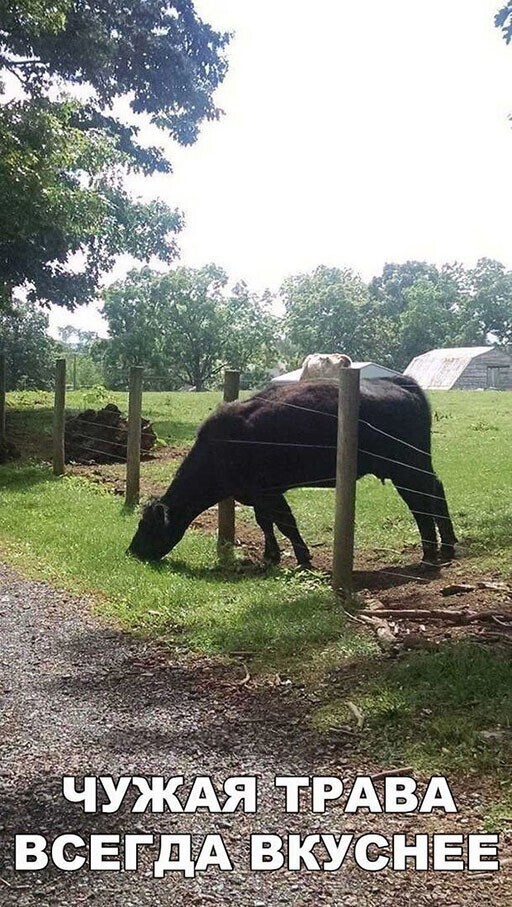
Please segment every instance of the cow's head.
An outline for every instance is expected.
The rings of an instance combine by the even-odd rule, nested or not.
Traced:
[[[339,372],[340,368],[349,368],[352,364],[351,358],[347,355],[338,353],[328,354],[311,354],[307,356],[303,363],[300,381],[321,380],[326,380],[330,381],[339,379]]]
[[[155,500],[148,503],[145,507],[136,532],[131,542],[127,553],[144,561],[160,561],[180,541],[190,521],[176,512],[162,501]]]

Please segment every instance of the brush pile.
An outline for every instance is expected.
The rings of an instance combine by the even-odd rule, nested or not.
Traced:
[[[65,461],[83,464],[125,462],[127,457],[128,420],[115,404],[108,404],[101,410],[88,409],[66,420],[65,431]],[[147,456],[155,444],[157,437],[150,422],[141,418],[141,457]]]

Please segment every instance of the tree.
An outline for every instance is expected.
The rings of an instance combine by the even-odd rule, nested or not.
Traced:
[[[241,370],[241,388],[252,388],[267,381],[269,368],[275,364],[275,358],[277,354],[279,320],[272,312],[273,296],[267,291],[260,297],[250,291],[245,281],[235,285],[222,304],[222,316],[227,326],[227,332],[223,348],[223,357],[226,363]]]
[[[113,285],[105,291],[104,313],[108,321],[110,340],[102,343],[105,366],[112,382],[116,373],[125,380],[129,364],[143,364],[153,375],[153,383],[176,387],[189,384],[200,390],[214,381],[224,367],[231,366],[248,373],[264,366],[272,354],[275,333],[274,320],[269,310],[270,300],[266,295],[261,300],[240,283],[229,293],[227,274],[214,264],[198,269],[181,267],[164,274],[157,273],[148,268],[130,272],[126,279]]]
[[[162,150],[140,141],[140,129],[153,126],[185,145],[196,140],[201,122],[220,116],[212,97],[226,70],[224,51],[229,36],[215,32],[195,14],[192,0],[99,0],[90,5],[78,0],[59,0],[48,9],[38,0],[0,0],[0,83],[2,73],[21,84],[17,95],[0,97],[0,305],[11,305],[15,289],[23,285],[30,300],[73,307],[92,300],[104,271],[110,268],[118,254],[125,252],[145,262],[155,255],[165,262],[171,261],[177,251],[172,236],[181,226],[181,216],[162,202],[142,203],[132,198],[125,188],[125,177],[131,170],[145,174],[170,171],[171,166]]]
[[[285,332],[288,339],[294,346],[298,360],[313,352],[344,352],[356,359],[366,352],[366,341],[362,328],[364,315],[368,301],[368,290],[361,278],[351,270],[320,266],[310,273],[291,277],[285,281],[281,289],[281,294],[285,307]]]
[[[160,150],[141,146],[137,141],[140,126],[121,122],[111,108],[120,97],[128,97],[133,114],[145,114],[151,123],[163,129],[179,142],[189,144],[196,140],[201,122],[219,117],[220,112],[213,102],[213,93],[224,77],[227,65],[223,51],[229,40],[229,35],[216,32],[196,14],[192,0],[95,0],[92,4],[78,0],[58,0],[48,11],[39,0],[0,0],[1,25],[0,30],[1,53],[0,64],[19,79],[30,96],[46,95],[56,80],[68,85],[83,85],[92,89],[76,120],[85,128],[104,129],[122,139],[123,150],[150,172],[157,168],[169,171],[170,166]]]
[[[8,313],[0,311],[0,348],[6,357],[7,390],[22,388],[39,389],[51,388],[54,378],[54,364],[60,350],[59,345],[47,334],[48,324],[48,316],[35,305],[27,302],[18,302],[14,310]]]
[[[512,272],[506,270],[503,264],[491,259],[483,258],[478,261],[476,266],[466,272],[464,286],[458,305],[459,325],[458,340],[461,345],[479,345],[487,343],[490,339],[502,344],[512,344]]]
[[[421,278],[411,287],[406,292],[407,307],[400,317],[400,347],[397,359],[397,367],[403,370],[414,357],[431,349],[453,345],[453,340],[457,327],[457,315],[446,303],[446,298],[438,284],[425,278]]]
[[[168,235],[179,228],[182,219],[159,201],[145,204],[132,200],[121,184],[118,170],[128,162],[115,143],[102,132],[86,133],[72,125],[77,106],[74,102],[55,104],[42,100],[27,106],[21,102],[0,110],[0,299],[5,307],[12,304],[14,291],[22,285],[30,302],[53,303],[73,308],[94,298],[102,271],[110,269],[117,253],[127,252],[137,258],[147,259],[154,253],[167,260],[175,254],[175,244]]]
[[[409,260],[403,263],[386,263],[380,276],[373,278],[369,286],[370,299],[379,304],[373,309],[396,320],[406,309],[408,305],[407,291],[421,279],[425,279],[437,283],[440,276],[436,266],[422,261]]]
[[[92,358],[92,352],[99,339],[98,334],[93,331],[82,330],[72,325],[66,325],[59,328],[58,332],[62,347],[62,352],[66,358],[68,379],[74,389],[81,387],[87,387],[103,384],[102,366]]]

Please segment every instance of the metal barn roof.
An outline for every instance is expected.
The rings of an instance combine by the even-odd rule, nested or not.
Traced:
[[[422,388],[439,389],[451,389],[469,364],[476,358],[493,350],[492,346],[475,347],[442,348],[431,350],[413,359],[406,368],[404,374],[414,378]]]
[[[380,378],[385,377],[389,378],[401,373],[372,362],[353,362],[352,367],[360,370],[362,378]],[[294,383],[299,381],[302,373],[302,367],[292,371],[275,377],[271,380],[271,384],[276,385],[280,385]]]

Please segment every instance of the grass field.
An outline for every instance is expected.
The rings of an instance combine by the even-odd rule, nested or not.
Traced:
[[[323,575],[296,573],[289,558],[283,567],[269,570],[240,563],[230,569],[217,566],[214,537],[190,530],[175,551],[159,568],[128,560],[124,553],[137,521],[137,514],[124,511],[121,498],[75,474],[56,480],[45,463],[37,462],[36,450],[47,451],[51,429],[51,396],[24,392],[11,395],[8,422],[13,439],[26,441],[30,458],[1,469],[0,543],[5,557],[24,573],[32,573],[72,590],[91,593],[103,613],[113,614],[132,630],[196,652],[223,656],[242,651],[251,652],[251,671],[262,676],[279,671],[320,690],[314,723],[323,730],[348,721],[346,698],[359,702],[365,713],[373,752],[429,770],[445,769],[506,775],[512,758],[512,666],[507,650],[482,648],[464,639],[440,645],[436,650],[412,653],[394,662],[382,658],[371,636],[348,624]],[[433,393],[434,462],[444,482],[461,545],[465,575],[512,576],[512,393]],[[359,484],[357,511],[357,542],[360,561],[385,565],[407,564],[419,557],[417,534],[406,508],[393,490],[368,477]],[[159,437],[170,445],[191,445],[198,424],[217,404],[220,394],[146,393],[143,414],[153,420]],[[289,497],[305,537],[309,543],[331,543],[333,495],[330,491],[296,490]],[[177,461],[157,460],[143,464],[143,478],[157,490],[166,488]],[[76,391],[68,397],[69,408],[78,409],[104,402]],[[126,408],[126,395],[108,393],[108,399]],[[345,670],[342,687],[334,680],[341,665]],[[251,512],[240,512],[240,520],[252,520]]]
[[[469,557],[468,563],[512,571],[512,394],[496,392],[434,392],[431,396],[433,415],[433,446],[435,466],[443,481],[462,549]],[[417,544],[417,532],[406,506],[390,486],[383,486],[372,477],[366,477],[358,486],[356,541],[359,549],[381,549],[393,564],[400,560],[404,546]],[[194,393],[146,392],[143,401],[144,415],[152,420],[158,436],[169,445],[185,446],[192,445],[198,425],[220,403],[220,392]],[[36,436],[38,445],[48,456],[51,442],[51,393],[19,392],[9,395],[11,433],[15,439],[23,435]],[[307,540],[313,543],[328,542],[332,537],[333,491],[300,489],[290,492],[289,498]],[[105,392],[104,398],[91,391],[68,392],[67,407],[74,411],[111,401],[127,411],[127,393]],[[178,463],[155,460],[142,464],[142,477],[157,491],[164,491]],[[122,480],[125,467],[119,465],[111,468]],[[252,511],[241,512],[242,519],[252,520]]]

